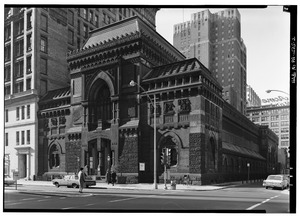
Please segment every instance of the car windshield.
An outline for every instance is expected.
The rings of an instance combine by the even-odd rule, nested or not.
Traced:
[[[278,176],[272,175],[274,176],[268,176],[268,178],[266,179],[271,180],[282,180],[282,176]]]

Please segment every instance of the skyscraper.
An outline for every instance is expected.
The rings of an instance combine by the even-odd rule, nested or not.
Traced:
[[[19,178],[31,178],[37,174],[37,159],[36,154],[38,150],[37,145],[43,140],[38,140],[38,132],[39,134],[37,114],[39,98],[51,90],[69,86],[70,78],[66,57],[67,52],[81,48],[88,37],[90,31],[132,16],[139,16],[151,27],[155,29],[155,15],[158,9],[154,8],[45,8],[19,7],[5,7],[4,30],[5,28],[4,55],[5,127],[5,174],[11,175],[7,170],[12,170],[19,171]]]
[[[246,106],[246,48],[241,37],[241,17],[239,11],[236,9],[226,9],[212,14],[208,9],[197,13],[192,13],[190,21],[185,22],[174,25],[173,45],[188,58],[197,58],[210,70],[217,79],[223,88],[223,98],[243,114],[245,114]]]

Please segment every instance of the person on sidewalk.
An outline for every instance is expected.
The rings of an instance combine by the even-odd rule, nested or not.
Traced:
[[[111,183],[111,173],[109,169],[107,169],[106,176],[106,181],[108,184]]]
[[[78,173],[79,188],[79,193],[83,193],[82,192],[85,182],[85,175],[83,171],[83,168],[81,167],[79,172]]]
[[[115,170],[113,170],[111,176],[111,180],[113,187],[116,182],[116,174]]]

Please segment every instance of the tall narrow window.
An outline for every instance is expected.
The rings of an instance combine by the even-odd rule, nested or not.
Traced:
[[[31,51],[32,49],[32,36],[33,35],[29,34],[27,36],[27,51]]]
[[[41,80],[41,88],[40,92],[41,90],[41,95],[43,95],[47,93],[47,81],[45,80]]]
[[[50,169],[54,168],[59,167],[60,163],[60,153],[57,147],[58,146],[54,144],[50,149],[49,156],[49,165]]]
[[[30,105],[27,105],[27,119],[30,119]]]
[[[32,73],[32,65],[31,61],[32,57],[30,56],[28,56],[27,59],[26,63],[27,65],[26,73],[28,74]]]
[[[5,122],[8,122],[8,109],[6,109],[5,112]]]
[[[87,38],[88,36],[88,29],[87,25],[84,24],[84,37]]]
[[[68,32],[68,43],[72,45],[74,44],[74,32],[73,31],[69,29]]]
[[[5,133],[5,146],[8,146],[8,133]]]
[[[26,90],[30,90],[31,88],[31,78],[27,78],[29,79],[26,79]]]
[[[98,28],[99,27],[98,18],[99,20],[98,15],[95,14],[95,19],[94,17],[95,22],[95,26]]]
[[[42,14],[41,17],[41,29],[47,32],[48,28],[48,17],[47,16]]]
[[[27,130],[27,144],[30,144],[30,130]]]
[[[25,132],[23,131],[21,131],[21,144],[24,145],[25,143]]]
[[[73,26],[74,26],[74,15],[73,11],[69,10],[68,13],[68,23]]]
[[[6,82],[11,80],[11,76],[10,78],[11,74],[11,69],[10,65],[9,65],[5,67],[4,75],[5,81]]]
[[[41,37],[41,40],[40,47],[41,45],[40,49],[42,52],[47,53],[47,38],[43,37]]]
[[[47,74],[47,59],[43,58],[41,58],[40,66],[40,70],[41,74]]]
[[[25,106],[22,106],[21,109],[21,118],[22,120],[25,119]]]
[[[21,144],[19,142],[20,137],[19,136],[19,131],[17,131],[16,134],[16,145],[17,145]]]
[[[11,45],[7,45],[6,47],[5,45],[4,56],[5,61],[10,61],[11,59]]]
[[[18,106],[16,109],[16,120],[19,120],[20,112],[20,108]]]
[[[10,24],[6,26],[5,29],[5,41],[12,39],[11,38],[11,25]]]
[[[27,15],[27,30],[31,29],[32,27],[32,12],[29,12]]]
[[[10,95],[11,91],[11,86],[10,85],[6,85],[4,89],[5,96],[6,95]]]
[[[87,19],[88,9],[84,8],[83,11],[83,15],[85,19]]]

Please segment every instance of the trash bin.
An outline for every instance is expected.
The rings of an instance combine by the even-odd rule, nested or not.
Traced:
[[[170,189],[172,190],[176,190],[176,181],[174,180],[175,181],[171,181],[171,185]]]

